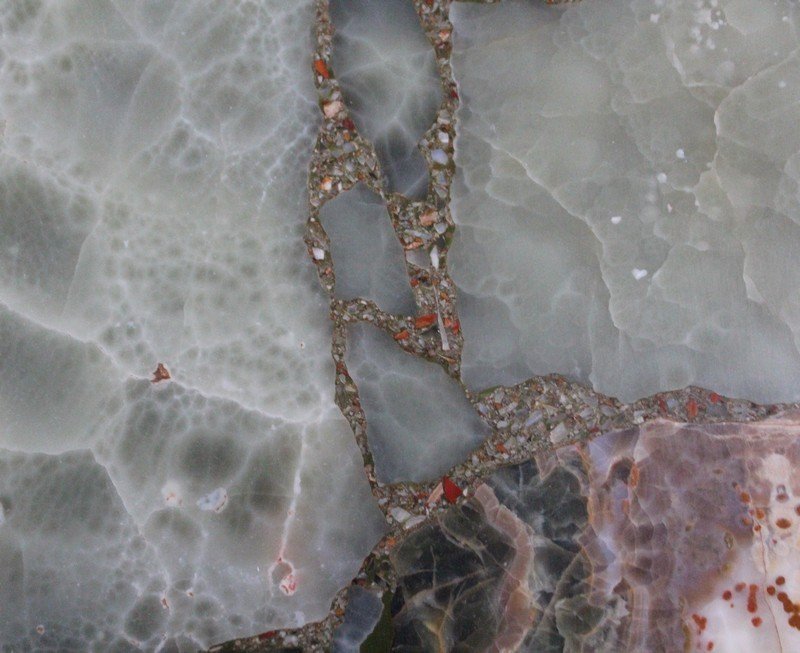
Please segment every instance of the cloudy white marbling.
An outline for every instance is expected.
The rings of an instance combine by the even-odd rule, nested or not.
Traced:
[[[112,650],[115,646],[188,651],[223,639],[322,618],[334,593],[348,581],[383,530],[383,520],[372,500],[349,427],[333,403],[328,311],[303,245],[306,169],[317,124],[310,65],[313,2],[229,2],[67,1],[55,3],[11,1],[0,4],[0,329],[0,644],[15,650]],[[166,365],[173,379],[153,384],[148,380],[158,361]]]
[[[332,60],[336,77],[342,87],[346,102],[360,131],[374,146],[390,190],[415,199],[424,197],[428,184],[427,164],[417,146],[424,133],[432,125],[442,98],[442,87],[437,73],[435,51],[423,31],[412,2],[408,0],[330,0],[330,12],[335,31],[333,43]]]
[[[579,3],[565,8],[512,0],[494,5],[455,3],[450,11],[454,27],[453,65],[461,96],[452,209],[458,228],[449,259],[459,293],[459,310],[464,334],[463,377],[471,388],[516,382],[539,373],[560,372],[626,401],[693,383],[765,403],[800,399],[800,185],[800,66],[797,4],[786,0],[643,0]]]

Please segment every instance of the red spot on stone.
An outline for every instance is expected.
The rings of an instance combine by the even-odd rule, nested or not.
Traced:
[[[757,610],[757,598],[756,596],[758,588],[754,583],[749,586],[749,590],[747,604],[747,608],[748,612],[755,613]]]
[[[171,375],[163,363],[158,363],[156,369],[153,373],[153,378],[151,379],[151,383],[157,383],[161,381],[170,379]]]
[[[445,498],[450,503],[455,503],[458,498],[463,494],[462,490],[447,476],[443,476],[442,481],[442,485]]]
[[[762,520],[766,517],[764,510],[760,508],[756,508],[755,515],[757,519]]]
[[[409,331],[404,329],[393,336],[394,339],[398,341],[407,339],[410,335]]]
[[[786,613],[791,613],[795,612],[795,607],[791,600],[790,600],[785,592],[778,592],[777,599],[781,602]]]
[[[782,576],[778,576],[776,579],[776,584],[780,586],[785,584],[785,578]]]
[[[709,400],[710,402],[715,404],[720,402],[721,398],[721,396],[715,392],[711,392],[709,396]]]
[[[743,591],[746,587],[746,584],[744,583],[737,583],[734,588],[736,590],[735,591],[739,592]]]
[[[342,120],[342,125],[347,129],[351,131],[354,131],[356,127],[354,122],[353,122],[351,118],[347,117]]]
[[[696,624],[698,628],[699,632],[704,631],[707,625],[707,618],[701,616],[693,613],[692,618]]]
[[[762,623],[762,619],[759,617],[754,617],[751,621],[754,627],[759,627]]]
[[[315,70],[319,75],[325,79],[330,79],[330,73],[325,62],[320,59],[314,60],[314,66]]]
[[[444,318],[444,327],[451,329],[453,333],[458,333],[460,330],[460,324],[458,320],[454,320],[450,318]]]
[[[278,631],[274,630],[270,630],[272,631],[267,631],[262,633],[258,635],[258,639],[261,641],[269,639],[273,637],[277,634]]]
[[[666,402],[664,398],[659,396],[658,398],[657,396],[657,403],[659,410],[662,414],[666,414],[668,411],[668,407]]]
[[[707,648],[707,651],[712,651],[714,648],[714,643],[713,641],[709,641],[706,648]]]
[[[727,601],[731,600],[732,596],[732,593],[728,590],[727,590],[722,594],[722,598]]]
[[[780,528],[784,529],[788,529],[791,525],[791,523],[788,519],[784,518],[780,518],[776,521],[776,525]]]
[[[767,595],[774,596],[776,592],[776,590],[774,586],[771,585],[766,588]]]
[[[416,318],[414,324],[415,328],[422,329],[431,326],[435,323],[437,318],[435,314],[427,314]]]
[[[698,414],[698,406],[697,402],[693,399],[689,399],[686,404],[686,408],[687,414],[688,419],[693,420]]]
[[[759,532],[761,529],[761,528],[760,524],[756,524],[753,528],[753,529],[755,532]]]
[[[745,503],[750,503],[751,499],[750,495],[746,492],[741,492],[740,497],[741,501]]]
[[[800,630],[800,615],[796,614],[794,614],[788,621],[789,625],[794,628]]]
[[[796,514],[800,515],[800,505],[797,505],[795,508],[795,510]]]

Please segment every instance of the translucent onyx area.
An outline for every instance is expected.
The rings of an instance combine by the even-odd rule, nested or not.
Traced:
[[[490,431],[469,402],[462,387],[439,366],[404,352],[391,336],[368,324],[356,324],[348,328],[348,347],[346,359],[348,369],[357,384],[367,423],[367,436],[374,459],[376,475],[381,482],[422,481],[435,479],[463,459],[489,435]]]
[[[222,640],[321,619],[383,532],[384,521],[371,496],[351,430],[334,403],[328,308],[302,241],[307,212],[306,175],[318,118],[311,70],[313,2],[230,2],[68,1],[45,3],[11,0],[0,5],[0,299],[0,649],[61,651],[164,650],[193,652]],[[162,364],[161,381],[151,375]]]
[[[795,413],[756,424],[692,425],[659,420],[636,428],[605,433],[591,442],[539,454],[522,464],[506,467],[490,476],[469,501],[451,509],[409,536],[392,555],[400,578],[395,617],[396,643],[420,650],[629,653],[680,653],[685,651],[733,653],[796,651],[800,645],[800,568],[798,555],[800,524],[800,423]]]
[[[786,0],[758,4],[739,0],[634,0],[630,2],[584,2],[563,7],[512,0],[498,4],[455,3],[451,10],[454,32],[453,68],[462,103],[459,113],[452,212],[458,226],[448,262],[459,289],[459,312],[464,333],[463,378],[470,388],[514,383],[535,375],[558,372],[626,401],[693,384],[764,403],[800,399],[800,259],[795,255],[800,247],[800,66],[797,5]]]
[[[335,274],[335,296],[345,300],[357,298],[372,300],[383,310],[391,313],[410,314],[416,307],[406,271],[404,252],[394,232],[388,211],[380,196],[359,182],[354,188],[340,194],[322,207],[319,218],[328,236]]]
[[[333,43],[332,62],[349,108],[359,129],[373,144],[388,182],[390,192],[398,192],[410,198],[424,197],[428,183],[428,167],[416,144],[433,123],[442,97],[442,87],[437,73],[435,53],[422,28],[412,2],[408,0],[330,0],[331,18],[336,31]]]

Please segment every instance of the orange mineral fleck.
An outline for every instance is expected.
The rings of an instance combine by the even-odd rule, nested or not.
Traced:
[[[325,79],[330,79],[330,73],[325,62],[320,59],[314,60],[314,66],[315,70],[319,75]]]

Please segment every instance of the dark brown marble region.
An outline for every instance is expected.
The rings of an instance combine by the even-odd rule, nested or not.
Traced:
[[[393,562],[398,574],[398,587],[393,608],[395,633],[393,650],[406,652],[441,651],[487,651],[503,621],[503,611],[500,605],[506,579],[505,569],[514,562],[515,550],[511,538],[490,524],[484,506],[475,498],[444,513],[436,522],[427,525],[407,538],[393,553]]]
[[[755,424],[694,425],[658,420],[636,428],[604,434],[589,443],[565,447],[497,472],[476,490],[474,497],[410,536],[395,550],[394,561],[401,582],[394,611],[395,651],[527,651],[533,653],[681,653],[688,651],[723,653],[779,653],[800,650],[800,422],[797,415],[786,415]]]
[[[590,575],[589,562],[578,539],[587,527],[588,521],[584,460],[579,456],[572,456],[562,462],[555,456],[549,455],[522,464],[508,467],[496,473],[486,481],[500,501],[526,524],[531,535],[533,555],[527,571],[529,592],[534,613],[533,621],[517,650],[539,653],[555,653],[563,651],[613,651],[617,643],[614,633],[617,624],[614,600],[602,608],[589,604],[590,586],[587,581]]]

